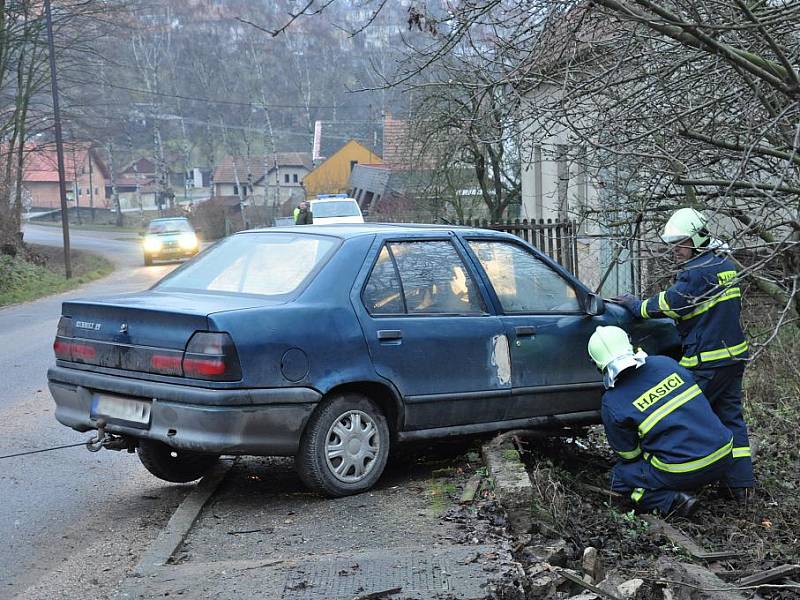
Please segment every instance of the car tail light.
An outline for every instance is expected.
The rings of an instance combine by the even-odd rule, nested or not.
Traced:
[[[81,342],[72,342],[71,347],[72,361],[90,362],[95,360],[97,355],[97,350],[93,345]]]
[[[81,342],[69,341],[56,338],[53,347],[57,360],[84,362],[94,362],[97,356],[97,350],[94,345]]]
[[[161,353],[155,353],[150,358],[150,371],[156,373],[170,375],[182,375],[182,353],[173,354]]]
[[[53,347],[56,359],[61,360],[70,361],[72,360],[71,349],[71,343],[57,338],[54,342]]]
[[[53,348],[57,360],[72,361],[72,344],[70,339],[72,336],[72,321],[71,317],[61,316],[57,328],[57,333],[54,341]]]
[[[86,344],[79,342],[70,342],[57,339],[53,344],[53,350],[56,354],[57,360],[66,360],[76,362],[94,362],[97,357],[97,349],[91,344]]]
[[[239,358],[234,344],[229,334],[217,332],[195,332],[188,342],[182,363],[184,376],[192,378],[220,381],[236,381],[241,379],[241,370]]]
[[[54,352],[57,360],[76,362],[94,363],[97,359],[97,348],[94,343],[89,341],[72,337],[73,333],[72,321],[71,317],[62,316],[59,321],[57,330],[57,334],[53,346]]]

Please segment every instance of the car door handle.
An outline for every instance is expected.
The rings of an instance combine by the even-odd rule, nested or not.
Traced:
[[[377,337],[379,341],[384,341],[401,340],[403,335],[401,330],[378,330]]]
[[[519,326],[515,327],[516,337],[533,336],[536,334],[536,328],[532,326]]]

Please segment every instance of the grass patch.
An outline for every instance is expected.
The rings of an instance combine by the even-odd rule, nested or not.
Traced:
[[[458,489],[454,482],[444,479],[433,479],[429,486],[428,492],[431,502],[431,507],[434,515],[438,516],[442,515],[451,502],[451,498],[457,495]]]
[[[71,252],[73,277],[69,280],[65,278],[63,249],[45,246],[28,245],[27,251],[15,257],[0,256],[0,307],[12,304],[30,301],[44,296],[66,291],[105,276],[113,271],[113,264],[101,256],[87,252],[75,250]]]

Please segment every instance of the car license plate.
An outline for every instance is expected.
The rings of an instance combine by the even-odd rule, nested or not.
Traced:
[[[151,402],[147,401],[137,400],[103,394],[94,394],[92,402],[91,417],[105,417],[146,426],[150,423]]]

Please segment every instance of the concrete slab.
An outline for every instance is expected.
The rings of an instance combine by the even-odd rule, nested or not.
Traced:
[[[227,561],[204,563],[189,563],[161,568],[148,577],[139,579],[128,597],[132,600],[148,600],[167,596],[200,597],[205,599],[240,598],[271,598],[285,600],[347,600],[389,590],[398,590],[394,597],[412,600],[427,600],[451,598],[466,600],[481,600],[489,597],[496,586],[503,585],[506,571],[497,568],[498,548],[484,546],[468,547],[454,546],[436,548],[414,547],[352,554],[277,558],[259,561]]]
[[[389,468],[377,487],[364,494],[335,499],[323,498],[304,490],[290,459],[242,457],[204,508],[168,565],[149,561],[148,569],[127,577],[115,599],[140,600],[168,597],[201,598],[265,598],[287,600],[351,599],[398,588],[402,591],[386,598],[432,599],[438,598],[491,599],[494,587],[510,587],[525,574],[511,556],[506,539],[485,531],[486,523],[469,524],[465,514],[478,508],[459,506],[460,490],[470,475],[453,468],[451,478],[441,478],[440,460],[432,464],[396,464]],[[458,519],[447,513],[450,509],[460,511]]]

